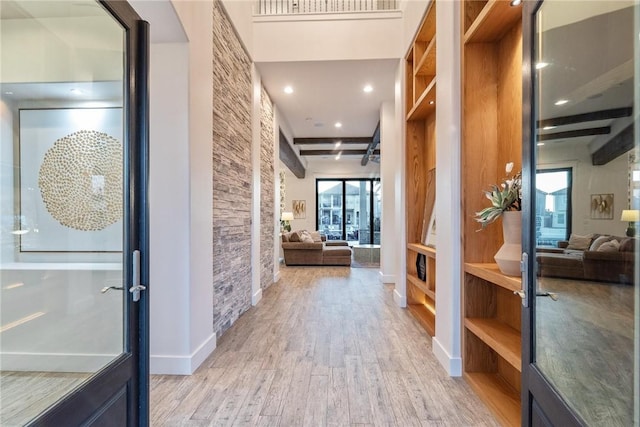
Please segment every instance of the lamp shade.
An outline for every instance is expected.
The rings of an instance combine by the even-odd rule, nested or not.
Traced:
[[[294,219],[293,212],[282,212],[281,216],[281,220],[284,221],[290,221]]]
[[[630,222],[636,222],[640,221],[640,211],[638,210],[623,210],[622,213],[621,217],[621,221]]]

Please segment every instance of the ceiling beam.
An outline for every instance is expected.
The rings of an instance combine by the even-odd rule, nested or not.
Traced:
[[[279,157],[282,162],[287,166],[296,177],[300,179],[304,179],[306,172],[304,167],[300,160],[286,138],[282,131],[280,129],[279,134]]]
[[[361,161],[361,165],[365,167],[368,162],[370,157],[373,153],[376,147],[380,142],[380,121],[378,121],[376,128],[372,137],[372,141],[367,148],[367,151],[363,157]]]
[[[594,121],[611,119],[631,116],[633,109],[630,107],[625,107],[623,108],[619,108],[597,111],[581,114],[553,118],[541,120],[539,120],[537,124],[538,128],[542,128],[548,126],[559,126]]]
[[[608,141],[607,143],[592,154],[592,165],[603,165],[625,153],[634,147],[634,123],[631,123],[623,130]]]
[[[538,141],[545,141],[561,139],[588,136],[608,134],[611,132],[611,128],[608,126],[602,127],[583,129],[568,131],[554,133],[544,134],[540,134],[536,137]]]
[[[337,155],[341,153],[341,155],[356,155],[360,156],[366,154],[368,150],[347,150],[334,149],[330,150],[301,150],[300,153],[301,156],[316,156],[325,155],[323,156],[332,155]],[[379,155],[381,150],[377,149],[379,150],[374,150],[373,154]]]
[[[340,138],[336,137],[337,138],[294,138],[294,145],[303,145],[326,144],[335,144],[339,142],[342,144],[368,144],[372,142],[372,137],[344,137]]]

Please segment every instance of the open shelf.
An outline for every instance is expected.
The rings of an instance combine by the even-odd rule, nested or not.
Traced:
[[[424,304],[408,304],[407,307],[413,315],[419,322],[427,332],[429,335],[434,336],[435,332],[435,307],[432,302],[429,302]]]
[[[412,285],[417,287],[418,288],[430,298],[435,301],[435,292],[429,289],[426,282],[423,281],[413,274],[407,273],[407,279]]]
[[[521,339],[520,332],[513,328],[493,318],[466,318],[464,321],[465,327],[495,351],[517,370],[521,373]]]
[[[502,0],[489,0],[470,26],[464,35],[464,43],[475,43],[490,42],[498,40],[508,31],[511,26],[521,19],[522,10],[521,6],[514,7],[510,5],[510,1]]]
[[[407,245],[408,249],[409,249],[421,254],[425,255],[428,257],[435,258],[436,256],[436,249],[422,244],[420,243],[410,243]]]
[[[422,93],[411,110],[407,115],[407,121],[410,121],[423,119],[435,111],[436,83],[436,78],[434,77],[433,79]]]
[[[415,67],[414,74],[416,76],[436,76],[436,39],[434,36],[431,42],[427,46],[427,48]]]
[[[481,278],[485,280],[493,283],[511,291],[516,291],[521,290],[521,278],[511,276],[507,276],[500,272],[496,263],[465,263],[465,272]]]
[[[520,394],[496,373],[466,372],[464,377],[481,399],[487,404],[494,414],[503,425],[512,426],[521,426],[521,415]]]

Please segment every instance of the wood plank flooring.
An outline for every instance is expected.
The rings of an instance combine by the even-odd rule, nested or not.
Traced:
[[[192,376],[151,376],[151,425],[156,426],[379,426],[496,426],[497,422],[462,379],[448,377],[433,355],[430,338],[407,311],[397,307],[392,298],[392,287],[380,284],[378,269],[338,267],[283,267],[281,280],[269,288],[260,303],[242,316],[221,338],[215,351]]]

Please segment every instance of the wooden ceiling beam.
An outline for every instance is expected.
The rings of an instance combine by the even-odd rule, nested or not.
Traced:
[[[280,129],[279,134],[279,158],[291,171],[297,178],[301,179],[305,179],[306,172],[304,167],[297,155],[289,143],[282,131]]]
[[[593,121],[604,120],[631,116],[633,109],[630,107],[622,107],[624,108],[619,108],[596,111],[587,113],[553,118],[541,120],[539,120],[537,124],[538,128],[541,128],[549,126],[558,126],[581,123]]]
[[[300,153],[301,156],[318,156],[337,155],[341,153],[342,156],[351,155],[356,155],[360,156],[366,154],[368,150],[347,150],[334,149],[330,150],[301,150]],[[374,150],[373,154],[379,155],[381,150],[377,149],[379,150]]]
[[[372,141],[367,148],[367,151],[363,157],[361,161],[361,166],[366,166],[369,160],[369,157],[373,154],[376,147],[380,142],[380,121],[378,121],[376,128],[372,137]]]
[[[342,144],[370,144],[372,141],[372,137],[343,137],[339,138],[294,138],[294,145],[306,145],[329,144],[335,144],[339,142]]]
[[[612,138],[603,146],[592,154],[592,165],[603,165],[625,153],[634,147],[634,137],[635,139],[634,123],[631,123],[623,130]]]
[[[588,136],[607,134],[611,133],[611,128],[608,126],[602,127],[583,129],[568,131],[545,134],[540,134],[536,137],[538,141],[545,141],[561,139]]]

